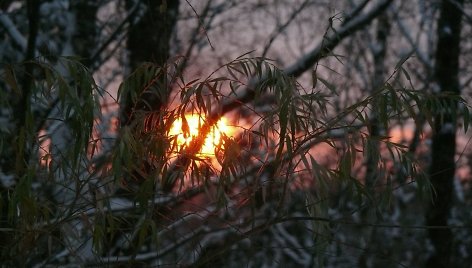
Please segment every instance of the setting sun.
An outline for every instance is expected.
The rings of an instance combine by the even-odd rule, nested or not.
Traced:
[[[189,145],[193,138],[199,135],[199,130],[200,126],[204,123],[204,119],[201,115],[195,114],[186,114],[185,116],[188,126],[188,135],[184,134],[183,122],[181,118],[175,120],[168,134],[172,137],[177,136],[177,143],[179,147]],[[232,127],[227,124],[227,118],[222,117],[218,122],[212,129],[206,138],[203,146],[200,151],[201,156],[205,156],[209,157],[214,156],[215,149],[221,141],[222,134],[229,136],[234,132]]]

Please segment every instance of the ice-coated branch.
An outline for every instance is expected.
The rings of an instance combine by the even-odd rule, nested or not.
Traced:
[[[6,14],[2,11],[0,11],[0,23],[5,29],[16,45],[17,45],[21,48],[22,52],[26,51],[27,45],[27,40],[19,31],[7,14]]]
[[[321,41],[318,45],[290,66],[284,69],[284,72],[289,76],[298,77],[308,70],[319,60],[329,55],[329,52],[333,50],[342,40],[368,24],[376,17],[382,13],[391,3],[394,0],[383,0],[368,12],[351,19],[339,29],[328,35],[326,39]],[[251,82],[242,94],[236,98],[223,103],[220,110],[221,114],[219,115],[215,113],[210,116],[210,122],[213,123],[212,120],[216,121],[221,115],[231,111],[249,102],[253,99],[255,93],[254,90],[257,84],[261,83],[264,79],[257,79],[259,80],[252,79]]]
[[[312,67],[316,62],[325,57],[344,39],[370,23],[375,18],[379,15],[390,5],[393,0],[384,0],[379,3],[367,13],[353,18],[340,28],[330,34],[315,47],[304,56],[298,60],[293,64],[284,70],[287,75],[297,77],[299,76]]]

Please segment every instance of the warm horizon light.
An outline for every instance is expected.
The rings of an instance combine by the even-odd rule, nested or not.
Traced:
[[[177,143],[180,147],[185,145],[189,145],[193,138],[199,135],[199,127],[204,124],[204,119],[201,115],[195,114],[186,114],[185,117],[189,127],[189,135],[185,138],[182,128],[182,119],[180,118],[176,119],[173,124],[169,132],[169,136],[177,136]],[[229,136],[233,135],[234,130],[232,126],[228,125],[228,120],[223,116],[212,129],[206,138],[204,144],[199,152],[202,156],[211,157],[215,155],[215,149],[221,141],[222,134]]]

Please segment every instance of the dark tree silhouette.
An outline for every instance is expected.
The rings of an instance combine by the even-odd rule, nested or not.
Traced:
[[[447,222],[449,217],[453,194],[453,184],[455,169],[456,127],[456,110],[441,111],[435,118],[434,127],[434,131],[432,139],[432,161],[430,171],[430,179],[435,191],[430,205],[426,215],[427,225],[432,227],[437,226],[447,226]],[[441,3],[440,15],[437,27],[437,36],[438,40],[436,49],[434,77],[440,89],[440,94],[460,94],[460,89],[458,76],[459,70],[460,43],[462,11],[452,1],[444,0]],[[427,263],[427,267],[449,267],[453,237],[451,230],[446,228],[436,229],[437,228],[429,229],[429,236],[435,248],[435,252],[430,258]],[[463,0],[455,1],[459,6],[462,6]]]
[[[152,62],[159,66],[164,66],[169,57],[170,38],[176,24],[179,6],[179,0],[171,1],[145,1],[142,0],[138,1],[126,1],[127,8],[131,13],[133,8],[143,8],[143,14],[140,16],[134,16],[130,17],[130,27],[128,32],[127,47],[129,54],[129,66],[131,70],[136,70],[143,62]],[[152,92],[158,87],[155,87],[142,93],[139,100],[145,100],[145,102],[140,101],[136,104],[127,99],[123,108],[122,119],[122,123],[127,124],[132,121],[131,114],[131,110],[157,111],[166,100],[167,92]],[[154,81],[159,84],[158,89],[167,91],[166,80],[166,76],[161,76]]]

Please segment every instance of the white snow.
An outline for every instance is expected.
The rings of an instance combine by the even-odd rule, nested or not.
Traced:
[[[3,186],[8,188],[9,187],[13,186],[15,184],[14,175],[10,174],[11,175],[4,174],[0,169],[0,182],[2,185]]]
[[[433,93],[440,93],[441,89],[439,85],[436,83],[432,83],[431,88]]]
[[[447,25],[445,25],[441,30],[443,34],[447,35],[451,35],[452,33],[452,29]]]
[[[0,11],[0,23],[7,31],[10,36],[16,44],[20,46],[23,51],[25,51],[27,46],[27,41],[25,37],[21,34],[12,21],[8,16],[8,15],[3,12]]]
[[[456,197],[457,197],[459,201],[464,202],[465,198],[463,188],[461,183],[459,179],[460,178],[455,177],[454,180],[454,185]]]

